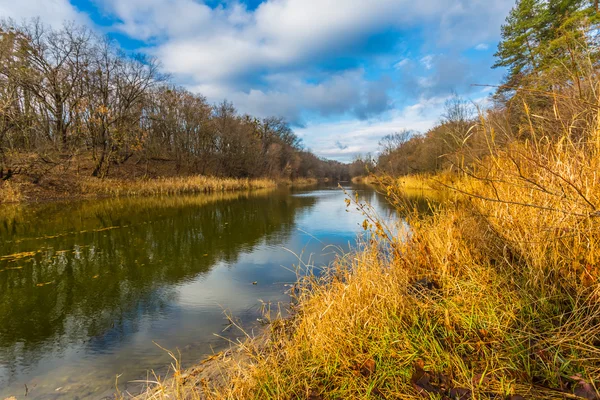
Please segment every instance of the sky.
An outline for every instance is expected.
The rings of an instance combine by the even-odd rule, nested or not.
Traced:
[[[477,85],[494,85],[500,82],[505,71],[491,68],[500,35],[500,28],[515,0],[150,0],[0,0],[0,16],[21,20],[38,17],[47,24],[58,27],[65,21],[74,21],[115,39],[127,52],[140,52],[157,58],[174,83],[205,96],[210,102],[231,101],[239,111],[259,117],[278,116],[286,118],[307,148],[320,156],[345,162],[350,161],[358,154],[377,153],[379,140],[384,135],[405,129],[424,133],[438,122],[445,102],[453,93],[477,103],[485,103],[491,88]]]

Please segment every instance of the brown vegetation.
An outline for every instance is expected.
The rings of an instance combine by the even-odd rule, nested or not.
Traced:
[[[275,180],[266,178],[233,178],[204,176],[178,170],[175,162],[166,160],[140,164],[136,158],[115,166],[111,178],[98,179],[88,174],[93,168],[93,162],[90,157],[78,157],[71,160],[71,166],[67,169],[57,166],[47,170],[39,181],[34,183],[24,175],[17,174],[9,180],[0,181],[0,203],[5,203],[104,197],[163,195],[222,192],[236,190],[251,190],[261,188],[274,188],[278,184]],[[299,183],[306,183],[305,179]],[[285,184],[292,184],[288,180]]]

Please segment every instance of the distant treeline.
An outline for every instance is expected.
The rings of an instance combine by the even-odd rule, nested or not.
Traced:
[[[60,29],[48,27],[36,20],[21,25],[7,20],[0,24],[0,178],[5,180],[18,173],[31,175],[35,181],[46,165],[56,165],[67,169],[75,158],[91,160],[91,176],[108,177],[112,169],[134,158],[137,162],[166,161],[174,162],[178,171],[230,177],[266,177],[292,179],[299,177],[348,179],[348,166],[338,162],[321,159],[303,148],[301,141],[283,118],[273,117],[261,119],[241,114],[227,101],[211,106],[203,96],[173,85],[161,71],[156,60],[139,54],[126,54],[109,38],[97,35],[88,29],[74,24],[66,24]]]
[[[370,156],[358,158],[351,166],[351,173],[356,174],[365,169],[380,171],[394,176],[425,173],[434,173],[445,170],[468,173],[473,161],[511,143],[528,141],[534,126],[541,126],[545,132],[557,132],[557,138],[562,134],[561,120],[572,119],[577,122],[569,128],[575,141],[583,138],[582,127],[593,117],[597,107],[595,97],[600,58],[599,13],[598,0],[518,0],[502,27],[502,39],[497,49],[495,67],[505,67],[507,71],[503,84],[496,88],[491,98],[491,107],[480,108],[466,100],[454,95],[447,101],[444,113],[435,127],[424,133],[404,131],[388,135],[380,142],[381,150],[377,157]],[[559,116],[557,105],[560,101],[562,107]],[[587,108],[580,107],[587,102]]]

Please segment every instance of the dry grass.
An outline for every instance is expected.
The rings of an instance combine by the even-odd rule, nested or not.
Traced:
[[[470,390],[478,398],[494,394],[505,396],[517,393],[538,398],[563,398],[562,394],[544,387],[559,385],[552,380],[561,380],[567,386],[568,377],[578,373],[587,378],[597,372],[598,351],[591,346],[585,347],[581,340],[597,330],[590,319],[591,308],[580,304],[563,324],[555,325],[561,314],[543,303],[539,293],[520,288],[528,274],[517,271],[517,266],[503,260],[497,235],[491,230],[481,231],[481,219],[469,212],[446,210],[426,220],[412,220],[413,230],[408,241],[406,232],[395,235],[391,241],[383,235],[362,245],[359,250],[338,260],[324,277],[307,276],[300,281],[294,318],[272,322],[267,344],[259,347],[244,347],[250,358],[243,363],[230,362],[220,366],[228,369],[229,382],[212,388],[209,382],[203,381],[202,392],[177,377],[163,383],[154,398],[302,399],[339,398],[416,398],[419,387],[412,384],[417,366],[421,366],[432,376],[439,374],[448,380],[446,390],[452,387]]]
[[[409,175],[396,178],[394,183],[396,187],[402,188],[404,190],[436,190],[436,185],[433,176],[429,175]]]
[[[248,179],[220,178],[205,176],[190,176],[188,177],[177,177],[140,180],[102,179],[104,180],[89,178],[81,183],[81,191],[84,195],[115,196],[113,197],[128,196],[168,195],[177,194],[207,193],[270,188],[274,188],[276,185],[275,181],[268,179]]]
[[[0,181],[0,203],[16,203],[20,202],[24,200],[24,196],[22,192],[19,184],[8,181]]]

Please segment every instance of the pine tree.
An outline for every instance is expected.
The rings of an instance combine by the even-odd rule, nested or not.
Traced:
[[[538,76],[558,65],[574,64],[573,54],[575,47],[581,47],[592,48],[589,42],[594,40],[590,26],[598,23],[598,16],[596,10],[596,2],[588,0],[518,0],[507,18],[501,33],[502,38],[495,56],[497,60],[493,67],[504,67],[508,69],[504,87],[499,92],[511,90],[521,86],[525,78]]]

